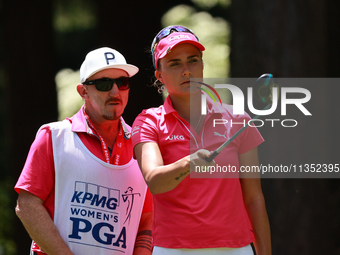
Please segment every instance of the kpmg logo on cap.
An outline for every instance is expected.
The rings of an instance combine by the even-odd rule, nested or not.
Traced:
[[[186,39],[190,39],[191,38],[187,35],[173,35],[175,36],[170,36],[168,40],[169,40],[169,42],[173,41],[174,40]]]
[[[106,61],[107,65],[111,64],[110,63],[111,60],[112,62],[115,58],[115,55],[111,52],[105,52],[104,54]]]

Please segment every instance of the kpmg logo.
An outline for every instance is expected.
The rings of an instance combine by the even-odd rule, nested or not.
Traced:
[[[225,124],[229,123],[231,125],[240,124],[244,126],[248,124],[253,127],[262,127],[265,122],[271,123],[271,126],[274,127],[276,122],[280,122],[283,127],[295,127],[299,123],[294,119],[271,119],[267,118],[263,120],[257,118],[261,116],[267,116],[277,111],[280,100],[281,116],[287,116],[287,105],[293,105],[306,116],[312,116],[311,112],[303,105],[310,101],[311,97],[311,94],[309,90],[301,87],[280,87],[276,84],[268,82],[271,76],[267,77],[261,81],[260,77],[254,87],[247,87],[247,92],[246,99],[244,93],[238,86],[230,84],[224,84],[218,83],[212,86],[202,82],[193,81],[202,85],[201,87],[196,87],[205,92],[201,94],[201,115],[207,115],[207,99],[208,97],[213,100],[214,104],[217,106],[222,103],[220,95],[230,93],[232,98],[232,113],[235,115],[244,115],[245,111],[245,101],[246,101],[249,111],[257,116],[248,122],[242,122],[234,123],[230,120],[222,119],[218,119],[214,120],[214,126],[220,124]],[[262,109],[255,109],[253,98],[255,97],[267,106]],[[223,107],[216,107],[221,112],[225,110]],[[297,98],[290,98],[290,95],[293,95]],[[220,101],[217,103],[215,97]]]
[[[116,197],[100,196],[98,194],[94,194],[90,192],[79,191],[75,191],[71,200],[71,203],[73,203],[90,206],[97,207],[99,207],[110,210],[115,210],[117,206],[118,200]]]

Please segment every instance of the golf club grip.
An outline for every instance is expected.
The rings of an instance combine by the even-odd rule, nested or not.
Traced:
[[[205,159],[207,162],[211,162],[218,154],[219,153],[215,150],[210,156],[205,158]]]

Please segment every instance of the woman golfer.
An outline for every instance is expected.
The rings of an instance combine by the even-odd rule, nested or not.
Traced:
[[[193,170],[212,167],[231,166],[241,169],[241,167],[258,165],[257,146],[264,141],[255,127],[249,128],[240,135],[230,144],[210,163],[204,159],[224,141],[222,135],[226,138],[231,137],[239,129],[241,125],[230,125],[229,122],[241,123],[250,119],[248,115],[233,115],[231,106],[223,105],[224,111],[211,100],[207,100],[207,115],[201,115],[201,90],[197,83],[190,82],[190,78],[203,78],[203,68],[202,53],[205,49],[192,30],[182,26],[170,26],[161,30],[154,39],[151,48],[156,78],[160,82],[159,89],[163,90],[165,86],[169,94],[161,107],[144,110],[136,119],[133,125],[132,137],[135,154],[146,182],[153,195],[154,206],[153,229],[154,254],[210,254],[254,254],[252,243],[258,255],[271,255],[270,228],[259,178],[239,178],[237,173],[220,173],[217,177],[209,173],[198,173]],[[212,129],[214,119],[228,119],[227,124]],[[194,172],[196,178],[190,175],[190,171]]]

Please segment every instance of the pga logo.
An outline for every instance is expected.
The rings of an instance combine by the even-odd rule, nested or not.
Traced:
[[[281,96],[281,115],[284,116],[286,115],[286,108],[288,104],[292,104],[296,106],[304,115],[313,115],[302,105],[307,102],[311,99],[311,95],[310,91],[304,88],[292,87],[282,87],[280,92]],[[228,84],[215,84],[215,88],[219,89],[224,88],[229,89],[232,95],[233,101],[233,113],[237,115],[237,114],[244,115],[244,97],[243,93],[241,89],[234,85]],[[247,101],[249,110],[254,114],[263,116],[272,114],[276,109],[278,105],[278,88],[274,87],[272,89],[272,104],[269,109],[259,110],[255,109],[253,105],[253,89],[248,86],[247,91],[248,96]],[[202,93],[202,101],[201,114],[206,116],[207,112],[207,103],[206,94]],[[305,96],[302,98],[297,98],[293,99],[287,98],[287,93],[299,93]]]

